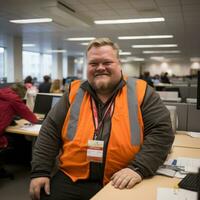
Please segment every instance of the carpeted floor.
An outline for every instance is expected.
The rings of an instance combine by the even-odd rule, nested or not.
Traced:
[[[29,193],[29,182],[30,180],[29,175],[30,171],[30,167],[23,165],[17,165],[11,164],[13,165],[7,165],[5,166],[6,170],[13,173],[14,175],[14,179],[12,180],[8,178],[0,178],[0,199],[3,200],[30,200]]]

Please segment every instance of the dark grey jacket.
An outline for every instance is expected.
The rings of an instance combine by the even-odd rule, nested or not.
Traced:
[[[140,151],[136,155],[135,159],[131,161],[127,167],[134,169],[145,178],[154,175],[159,166],[164,162],[171,148],[174,139],[174,135],[172,130],[169,111],[167,110],[157,93],[149,85],[147,87],[144,100],[141,107],[144,125],[144,142]],[[44,121],[35,145],[33,153],[31,178],[36,177],[45,176],[50,177],[52,169],[54,165],[56,157],[61,149],[62,152],[61,130],[69,107],[68,93],[65,93],[61,99],[49,113]],[[94,99],[97,105],[99,118],[101,118],[109,101],[105,104],[100,101],[87,81],[80,86],[85,90],[87,90]],[[91,163],[90,168],[90,179],[102,181],[104,170],[104,164],[99,164]],[[106,157],[106,148],[109,140],[110,126],[111,126],[110,119],[106,119],[99,135],[98,139],[105,141],[104,158]],[[124,80],[121,80],[112,95],[115,96],[118,92],[126,83]]]

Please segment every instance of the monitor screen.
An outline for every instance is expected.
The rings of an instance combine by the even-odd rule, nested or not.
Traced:
[[[52,96],[52,99],[51,108],[60,100],[60,96]]]
[[[61,97],[62,96],[59,96],[47,94],[38,93],[36,97],[33,111],[34,113],[43,114],[46,116],[50,110],[58,101]]]

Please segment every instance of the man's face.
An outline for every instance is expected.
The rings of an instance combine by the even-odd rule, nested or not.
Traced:
[[[96,91],[98,93],[108,93],[112,92],[118,82],[120,81],[121,77],[121,69],[119,60],[117,57],[116,52],[112,47],[107,45],[108,46],[97,47],[93,47],[88,51],[87,56],[87,60],[88,64],[87,69],[87,76],[88,80],[91,85]]]

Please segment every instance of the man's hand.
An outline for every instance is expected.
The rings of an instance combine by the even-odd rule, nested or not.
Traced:
[[[29,190],[31,199],[34,200],[39,200],[40,198],[40,194],[41,188],[44,188],[45,193],[48,195],[50,194],[50,179],[47,177],[40,177],[36,178],[33,178],[31,181]]]
[[[123,169],[122,169],[114,174],[111,178],[112,181],[112,185],[116,188],[122,189],[126,188],[130,189],[131,188],[137,183],[141,182],[142,181],[142,177],[136,172],[129,168],[125,168]]]

